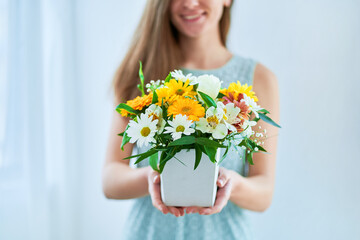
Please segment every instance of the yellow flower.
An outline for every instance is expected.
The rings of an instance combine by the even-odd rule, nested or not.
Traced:
[[[169,88],[169,90],[171,95],[184,96],[182,97],[188,96],[192,97],[196,95],[196,93],[197,92],[193,91],[193,86],[191,85],[189,85],[189,80],[186,80],[186,82],[178,81],[174,80],[176,79],[172,79],[168,82],[164,84]]]
[[[149,94],[142,97],[138,96],[135,99],[127,101],[126,104],[136,110],[141,110],[146,106],[150,105],[152,101],[153,95],[152,93]],[[121,109],[121,115],[125,117],[129,116],[130,115],[134,115],[134,114],[127,111],[123,109]]]
[[[171,79],[169,82],[165,83],[165,86],[156,90],[156,92],[158,96],[158,106],[159,104],[160,106],[162,101],[171,104],[176,101],[179,97],[188,97],[193,98],[196,94],[195,90],[194,92],[193,90],[193,86],[189,84],[189,80],[188,80],[184,83],[185,82],[174,80],[176,79]]]
[[[175,116],[179,114],[188,116],[189,119],[195,121],[199,121],[199,117],[200,118],[205,116],[205,110],[199,102],[195,100],[187,98],[178,98],[168,109],[168,116],[172,116],[171,115]]]
[[[249,87],[247,84],[241,85],[241,84],[238,80],[237,83],[231,83],[228,88],[229,89],[223,89],[219,91],[228,97],[230,92],[231,94],[232,92],[234,100],[235,99],[238,99],[238,95],[241,93],[244,93],[251,98],[256,102],[258,101],[258,99],[255,95],[255,92],[251,91],[252,87],[251,84]]]
[[[170,101],[171,96],[169,92],[169,88],[165,87],[161,87],[156,90],[156,93],[158,97],[158,101],[157,105],[159,105],[160,106],[162,102],[165,103],[172,103],[172,101]]]

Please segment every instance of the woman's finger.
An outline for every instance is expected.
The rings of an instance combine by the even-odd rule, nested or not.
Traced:
[[[229,174],[228,173],[225,168],[221,167],[219,169],[219,175],[217,181],[217,186],[221,187],[225,186],[228,181],[230,178]]]
[[[231,181],[227,181],[226,185],[223,187],[218,189],[217,196],[213,207],[207,208],[203,208],[199,210],[199,214],[204,215],[208,215],[216,213],[218,213],[225,207],[227,203],[231,193]]]
[[[172,207],[168,206],[170,213],[171,213],[177,217],[180,215],[179,211],[174,207]]]
[[[169,210],[167,206],[162,202],[160,190],[160,178],[158,173],[154,171],[149,174],[149,192],[152,200],[153,206],[165,214],[169,213]]]
[[[194,213],[198,213],[202,207],[192,206],[186,208],[186,213],[189,214]]]

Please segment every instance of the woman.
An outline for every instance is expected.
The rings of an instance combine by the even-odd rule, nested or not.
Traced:
[[[218,189],[215,205],[211,208],[191,207],[168,207],[162,203],[160,193],[160,179],[158,173],[152,170],[144,160],[133,169],[123,158],[132,155],[133,145],[127,144],[124,151],[120,151],[121,139],[116,133],[123,132],[129,120],[114,112],[106,160],[103,171],[103,188],[105,196],[112,199],[136,199],[123,231],[123,238],[131,239],[252,239],[251,228],[243,209],[261,212],[266,210],[270,205],[274,189],[277,136],[277,128],[260,121],[258,126],[267,130],[268,137],[263,146],[272,154],[254,153],[254,165],[244,165],[237,152],[231,152],[221,164],[217,183]],[[226,39],[230,23],[231,0],[149,0],[128,52],[116,73],[114,80],[115,100],[114,107],[118,104],[134,97],[139,94],[136,88],[138,81],[137,72],[139,59],[143,62],[145,79],[163,79],[172,69],[182,69],[185,75],[189,73],[196,75],[206,73],[213,74],[220,78],[227,87],[229,83],[238,80],[243,84],[251,84],[259,99],[259,105],[269,110],[270,116],[275,122],[279,122],[279,96],[276,76],[262,64],[252,59],[234,55],[226,48]],[[239,148],[240,156],[245,157],[245,151]],[[133,146],[139,151],[145,150]]]

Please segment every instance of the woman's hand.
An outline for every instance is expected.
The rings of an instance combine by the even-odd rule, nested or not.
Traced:
[[[151,167],[147,167],[149,168],[148,175],[148,190],[151,197],[153,206],[165,214],[170,213],[176,216],[176,217],[183,216],[184,216],[185,212],[183,207],[175,207],[167,206],[163,203],[161,198],[160,183],[160,174],[152,169]]]
[[[220,167],[219,170],[219,174],[217,182],[218,189],[216,199],[213,207],[198,207],[196,206],[186,207],[186,213],[195,213],[197,212],[202,215],[210,215],[215,213],[219,213],[226,205],[230,198],[232,189],[232,182],[231,177],[232,171],[222,167]]]

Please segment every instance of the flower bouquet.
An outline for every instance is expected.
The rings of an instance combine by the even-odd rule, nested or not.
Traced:
[[[137,158],[135,164],[147,159],[154,170],[160,173],[161,181],[161,193],[163,202],[169,206],[213,206],[216,194],[216,185],[219,163],[225,159],[230,148],[235,147],[246,149],[248,162],[253,165],[253,152],[267,152],[262,146],[261,138],[265,137],[266,131],[256,132],[252,129],[260,119],[277,127],[281,127],[266,115],[270,112],[256,104],[258,100],[255,94],[247,84],[241,85],[239,81],[230,84],[228,88],[221,88],[221,81],[215,76],[206,74],[196,77],[189,74],[185,76],[180,70],[174,70],[163,80],[152,81],[145,85],[141,62],[140,63],[139,75],[140,79],[139,89],[142,95],[123,103],[119,104],[116,109],[122,116],[131,118],[124,132],[119,134],[123,137],[121,148],[127,143],[137,143],[139,147],[143,146],[150,146],[149,150],[124,159]],[[222,154],[220,157],[220,149],[224,149]]]

